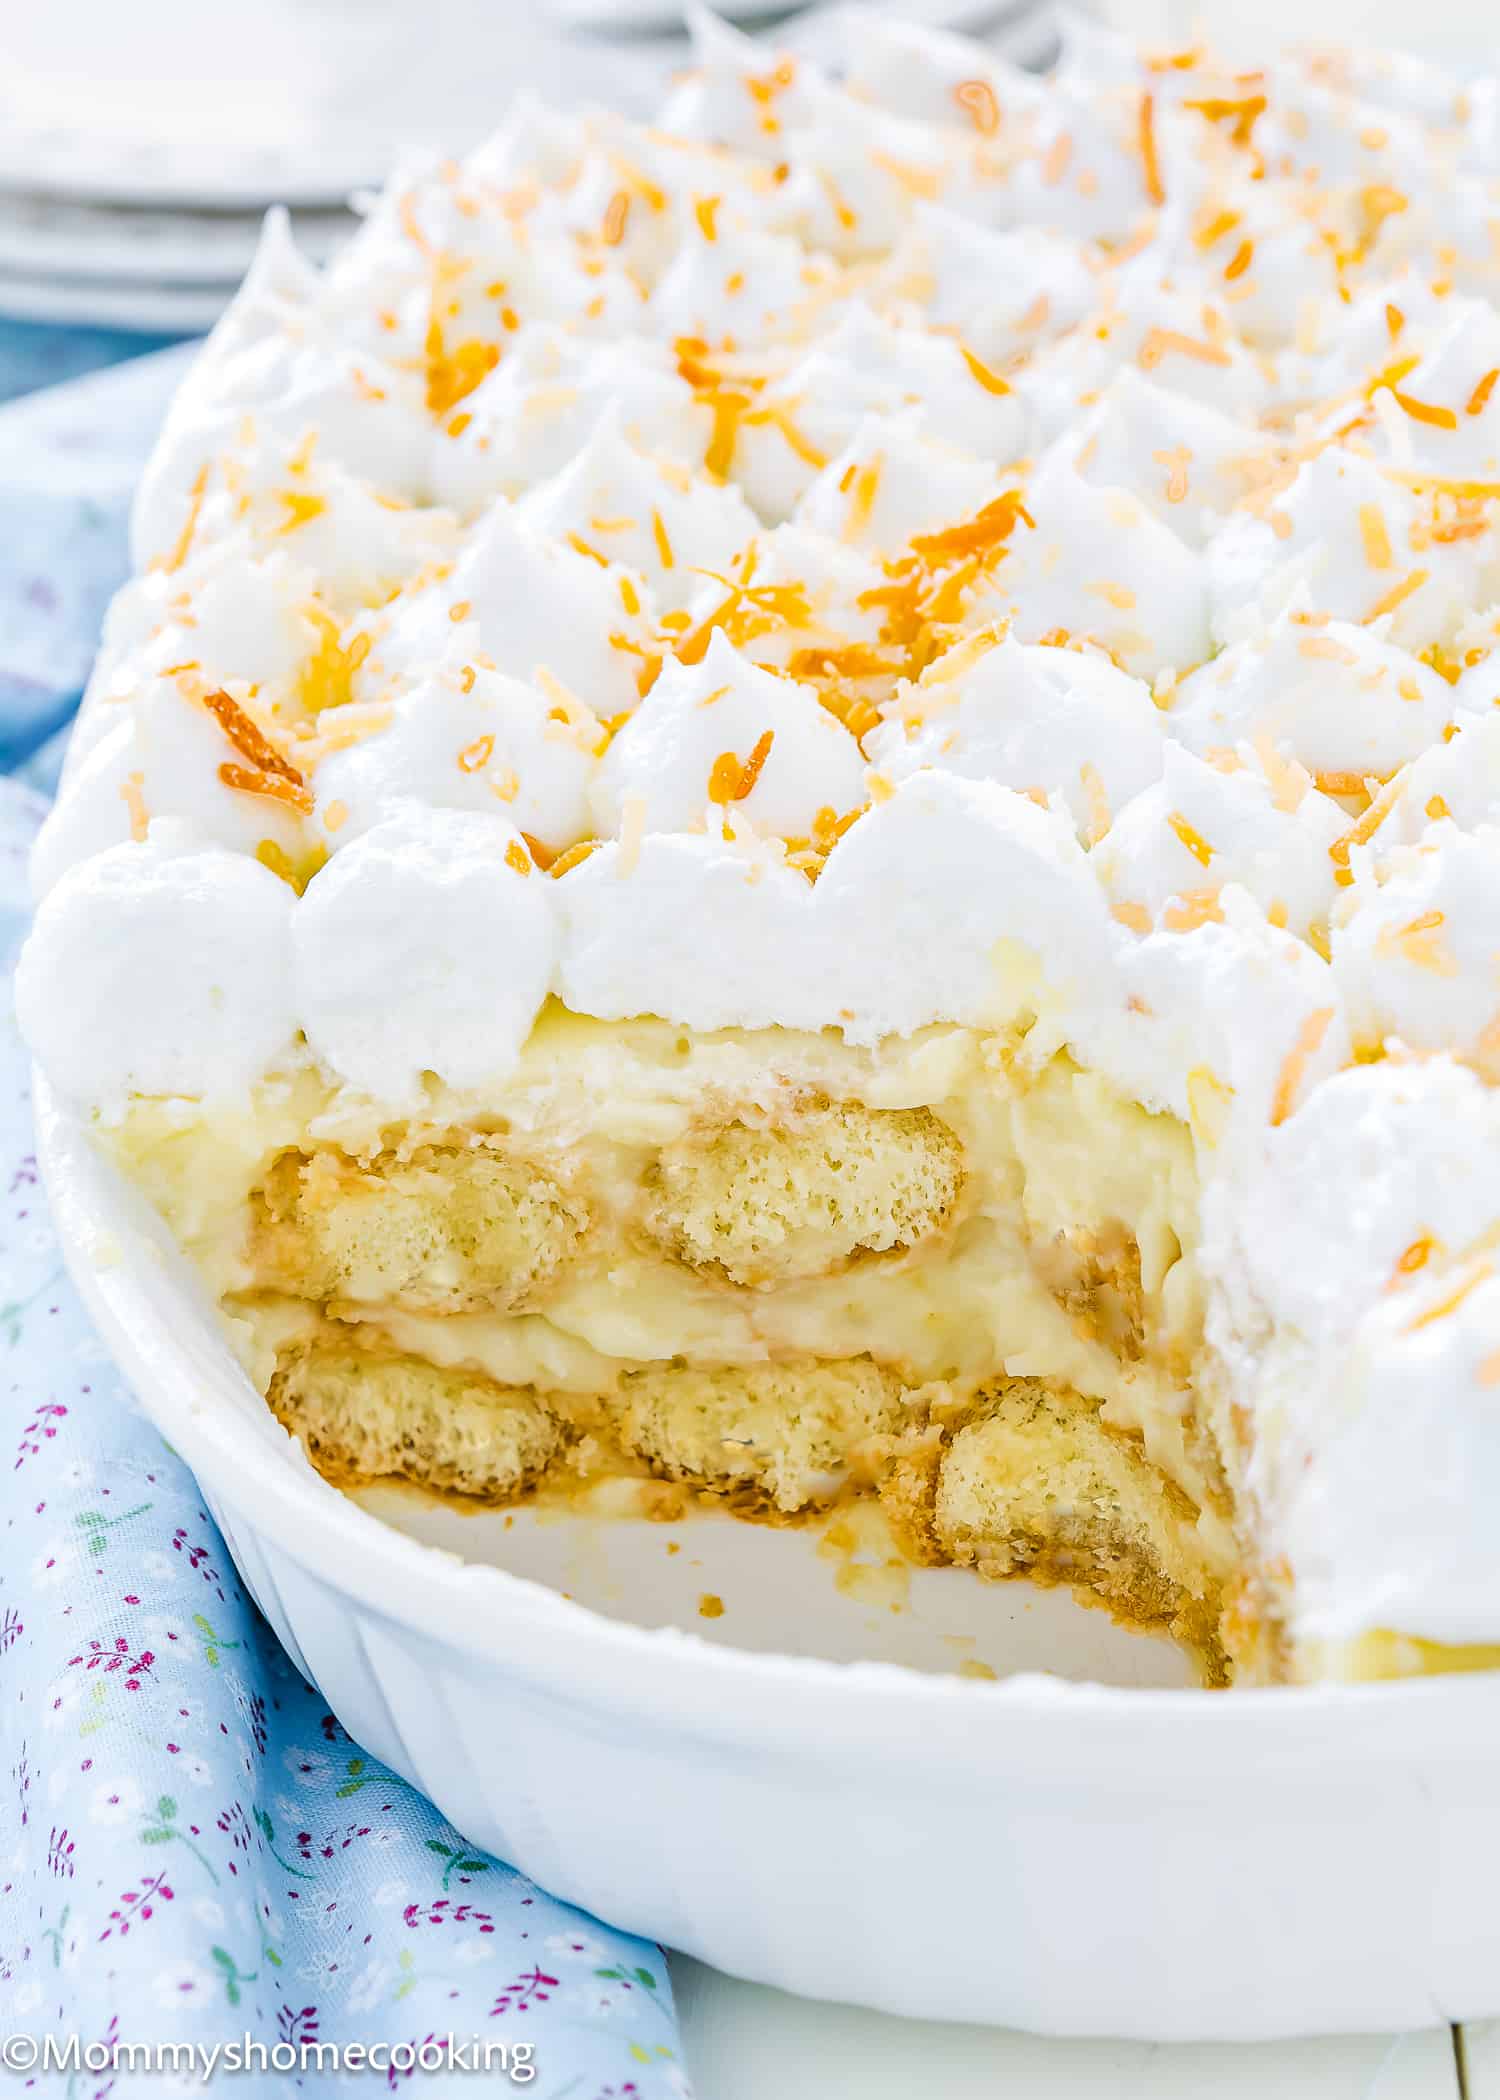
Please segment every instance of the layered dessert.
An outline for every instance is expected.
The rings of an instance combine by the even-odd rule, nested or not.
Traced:
[[[836,79],[708,20],[658,128],[526,104],[469,160],[403,165],[332,268],[312,271],[273,219],[254,270],[178,398],[137,501],[134,579],[114,603],[65,784],[34,857],[39,910],[17,984],[23,1026],[47,1077],[172,1224],[267,1404],[333,1482],[397,1479],[485,1505],[546,1496],[681,1514],[702,1500],[780,1524],[871,1500],[910,1559],[1062,1583],[1191,1645],[1211,1682],[1364,1677],[1500,1664],[1500,315],[1500,88],[1366,53],[1145,52],[1078,26],[1046,81],[953,38],[858,15]]]

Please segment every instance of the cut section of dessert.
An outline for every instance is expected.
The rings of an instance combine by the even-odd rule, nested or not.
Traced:
[[[1234,1563],[1230,1507],[1190,1383],[1203,1344],[1196,1244],[1198,1186],[1190,1132],[1171,1115],[1151,1115],[1060,1053],[1032,1067],[1013,1036],[938,1026],[867,1049],[790,1030],[687,1032],[663,1024],[590,1022],[553,1007],[535,1026],[511,1077],[476,1103],[429,1088],[420,1115],[400,1122],[306,1071],[228,1118],[181,1102],[138,1103],[112,1138],[207,1275],[276,1414],[340,1484],[393,1476],[491,1503],[528,1490],[572,1498],[631,1473],[676,1481],[765,1519],[815,1515],[852,1496],[878,1496],[912,1557],[1078,1583],[1137,1621],[1172,1626],[1222,1675],[1215,1600]]]

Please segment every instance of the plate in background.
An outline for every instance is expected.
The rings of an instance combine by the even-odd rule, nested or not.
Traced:
[[[549,11],[565,29],[585,31],[605,36],[682,34],[687,8],[677,0],[551,0]],[[719,0],[713,11],[731,24],[754,30],[779,18],[789,19],[805,11],[811,0]]]
[[[138,331],[153,334],[196,334],[212,326],[232,296],[236,285],[200,286],[133,284],[99,280],[65,279],[0,270],[0,316],[10,319]]]
[[[837,72],[844,66],[849,46],[850,19],[869,12],[972,38],[992,54],[1020,66],[1039,70],[1055,60],[1061,41],[1056,12],[1050,0],[966,0],[842,0],[786,22],[773,40]]]
[[[0,272],[31,278],[101,279],[157,286],[222,286],[236,283],[250,264],[260,236],[262,214],[257,211],[225,213],[133,208],[33,195],[0,195]],[[359,223],[351,210],[302,211],[293,215],[292,232],[300,250],[318,264],[328,260]]]
[[[551,12],[565,27],[604,36],[642,35],[686,38],[690,10],[686,0],[551,0]],[[1045,10],[1048,0],[854,0],[855,5],[955,32],[981,36],[1001,22]],[[816,0],[718,0],[712,11],[732,24],[775,40],[782,31],[794,32],[813,16],[836,11]]]
[[[5,64],[0,76],[0,189],[97,203],[258,210],[273,202],[338,207],[355,188],[380,181],[401,147],[427,144],[461,152],[490,134],[520,85],[564,106],[600,99],[633,114],[649,114],[661,93],[660,67],[617,47],[530,28],[509,4],[482,8],[457,0],[260,0],[253,11],[204,9],[196,0],[140,0],[128,9],[111,0],[75,0],[67,10],[7,10]]]

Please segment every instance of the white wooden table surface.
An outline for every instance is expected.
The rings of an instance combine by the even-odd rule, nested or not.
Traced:
[[[698,2100],[1500,2100],[1500,2022],[1396,2037],[1351,2037],[1251,2045],[1049,2041],[1002,2031],[903,2021],[885,2015],[814,2004],[759,1986],[735,1982],[684,1956],[672,1956],[670,1966],[681,2018],[684,2052]]]

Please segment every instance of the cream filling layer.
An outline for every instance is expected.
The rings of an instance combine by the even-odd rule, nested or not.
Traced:
[[[607,1397],[625,1369],[676,1357],[703,1366],[869,1355],[915,1385],[941,1379],[970,1390],[1003,1373],[1051,1379],[1101,1403],[1105,1421],[1141,1436],[1146,1455],[1199,1504],[1206,1559],[1228,1570],[1236,1551],[1195,1444],[1190,1378],[1201,1347],[1202,1303],[1196,1252],[1198,1185],[1190,1134],[1175,1118],[1150,1113],[1060,1056],[1036,1074],[1022,1067],[1011,1039],[947,1025],[861,1050],[834,1034],[730,1030],[700,1036],[658,1021],[604,1024],[549,1005],[509,1080],[478,1097],[430,1085],[423,1117],[394,1124],[388,1110],[305,1067],[260,1086],[245,1106],[210,1113],[185,1100],[137,1100],[104,1137],[163,1213],[228,1313],[237,1348],[263,1390],[279,1349],[321,1320],[315,1305],[263,1292],[251,1258],[252,1194],[284,1151],[333,1145],[354,1156],[463,1129],[487,1130],[552,1174],[587,1207],[591,1221],[578,1253],[527,1309],[432,1315],[383,1305],[340,1306],[338,1316],[373,1327],[403,1351],[440,1365],[471,1365],[504,1383]],[[878,1110],[929,1109],[958,1136],[965,1160],[962,1193],[945,1227],[906,1252],[858,1257],[827,1275],[749,1288],[671,1258],[642,1231],[643,1185],[663,1148],[730,1117],[775,1124],[812,1097]],[[1074,1251],[1123,1229],[1139,1248],[1142,1348],[1120,1352],[1056,1286]]]

